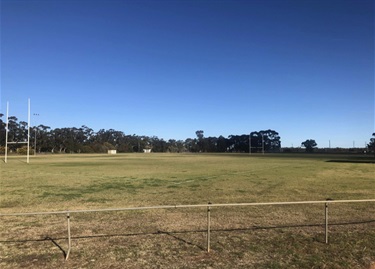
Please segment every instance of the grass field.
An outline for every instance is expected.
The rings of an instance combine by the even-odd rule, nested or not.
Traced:
[[[192,209],[154,210],[101,213],[72,213],[71,221],[73,242],[69,261],[63,262],[67,246],[66,217],[62,215],[41,216],[1,217],[0,254],[1,268],[49,268],[53,267],[62,268],[368,268],[375,259],[375,203],[359,203],[355,204],[331,204],[330,209],[330,244],[324,244],[324,205],[314,205],[213,208],[211,212],[212,222],[211,253],[206,253],[206,210],[201,208]],[[116,155],[49,155],[32,157],[27,165],[25,157],[10,157],[7,164],[1,162],[1,191],[0,210],[2,214],[8,213],[170,205],[216,203],[267,202],[298,201],[334,199],[375,199],[375,165],[372,158],[363,156],[301,155],[183,154],[120,154]]]

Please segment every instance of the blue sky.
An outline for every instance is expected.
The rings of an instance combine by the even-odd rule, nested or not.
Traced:
[[[315,139],[320,147],[342,147],[363,147],[375,130],[374,110],[374,2],[370,0],[286,0],[210,1],[176,0],[164,1],[46,0],[1,0],[1,112],[5,114],[8,100],[10,112],[21,120],[27,120],[27,98],[31,99],[31,114],[40,114],[31,118],[31,125],[44,124],[52,128],[89,126],[95,130],[112,128],[130,134],[157,136],[166,140],[194,138],[196,130],[203,130],[206,137],[247,134],[251,131],[270,129],[279,131],[283,147],[298,146],[307,139]]]

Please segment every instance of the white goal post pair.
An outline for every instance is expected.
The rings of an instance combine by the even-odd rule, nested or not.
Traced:
[[[27,163],[29,163],[30,147],[30,99],[28,99],[28,122],[27,141],[8,141],[8,137],[9,127],[8,129],[9,121],[9,102],[7,102],[6,115],[6,132],[5,151],[5,158],[4,162],[7,163],[8,148],[8,144],[27,144]]]

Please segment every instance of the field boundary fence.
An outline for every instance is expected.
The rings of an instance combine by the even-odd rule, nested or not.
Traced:
[[[206,204],[184,205],[169,205],[153,206],[139,207],[117,208],[98,209],[80,210],[67,210],[61,211],[39,212],[11,213],[0,213],[0,217],[15,216],[56,215],[66,215],[67,227],[67,233],[68,249],[65,255],[65,260],[68,260],[72,248],[71,239],[71,222],[70,218],[72,214],[96,212],[108,212],[121,211],[148,210],[167,209],[190,208],[206,208],[207,214],[207,242],[206,251],[210,253],[211,247],[211,208],[228,207],[260,206],[268,206],[297,205],[301,205],[324,204],[324,223],[325,237],[325,243],[328,244],[329,240],[329,204],[338,203],[360,203],[375,202],[375,199],[349,200],[334,200],[328,199],[323,201],[306,201],[284,202],[271,202],[249,203],[234,203],[218,204],[210,203]]]

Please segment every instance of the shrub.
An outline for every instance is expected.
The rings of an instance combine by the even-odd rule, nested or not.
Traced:
[[[85,146],[82,146],[81,151],[83,153],[94,153],[94,149],[91,147],[87,145],[83,145]]]
[[[21,155],[27,155],[27,146],[24,146],[20,148],[17,148],[16,152]],[[30,155],[34,154],[34,151],[31,147],[29,153]]]

